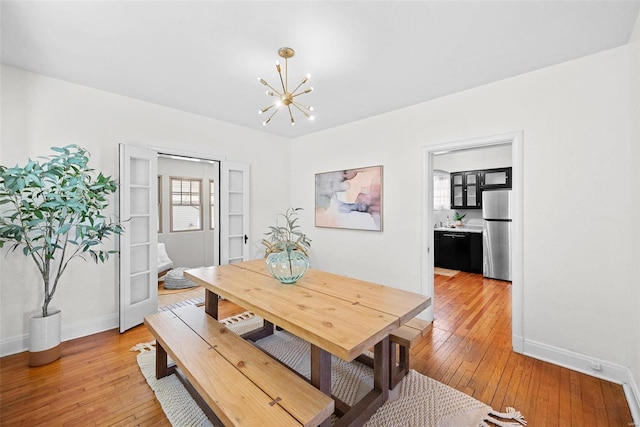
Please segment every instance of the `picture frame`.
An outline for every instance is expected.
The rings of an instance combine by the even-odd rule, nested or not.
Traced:
[[[315,227],[338,228],[360,230],[383,231],[383,165],[363,167],[319,173],[315,174]]]

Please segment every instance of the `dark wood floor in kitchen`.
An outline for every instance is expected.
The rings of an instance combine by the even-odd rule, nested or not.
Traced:
[[[452,277],[436,275],[435,321],[432,330],[412,352],[413,368],[442,382],[471,395],[498,410],[512,405],[523,413],[531,427],[546,426],[630,426],[632,420],[621,386],[516,354],[511,351],[511,287],[509,283],[485,279],[479,275],[460,273]],[[63,343],[61,360],[40,368],[27,368],[27,353],[0,358],[0,425],[94,426],[166,426],[170,425],[136,364],[136,353],[128,350],[135,344],[152,340],[152,336],[143,325],[121,334],[113,330]],[[224,300],[221,305],[221,318],[245,311]]]

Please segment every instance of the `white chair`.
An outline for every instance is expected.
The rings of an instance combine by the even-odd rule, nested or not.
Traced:
[[[158,277],[161,277],[166,274],[169,270],[173,268],[173,261],[169,257],[166,251],[165,243],[158,243],[158,260],[157,264],[158,272]]]

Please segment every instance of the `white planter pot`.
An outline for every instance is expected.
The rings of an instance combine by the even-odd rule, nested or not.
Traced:
[[[29,352],[29,366],[39,366],[47,364],[59,359],[60,355],[61,339],[61,310],[52,311],[49,316],[45,317],[38,315],[31,316],[30,321]]]

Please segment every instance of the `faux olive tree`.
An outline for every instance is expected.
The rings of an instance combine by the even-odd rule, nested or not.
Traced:
[[[42,316],[47,318],[49,305],[55,293],[60,279],[72,259],[89,257],[97,263],[106,261],[114,251],[99,248],[104,239],[111,235],[121,234],[124,230],[119,223],[106,218],[101,212],[108,206],[107,197],[118,189],[116,181],[101,173],[97,174],[88,166],[89,152],[77,145],[69,145],[64,147],[52,147],[55,154],[35,161],[29,159],[25,166],[8,167],[0,165],[0,248],[8,245],[10,253],[20,248],[22,253],[34,261],[42,277],[44,288],[44,300],[42,308]]]

